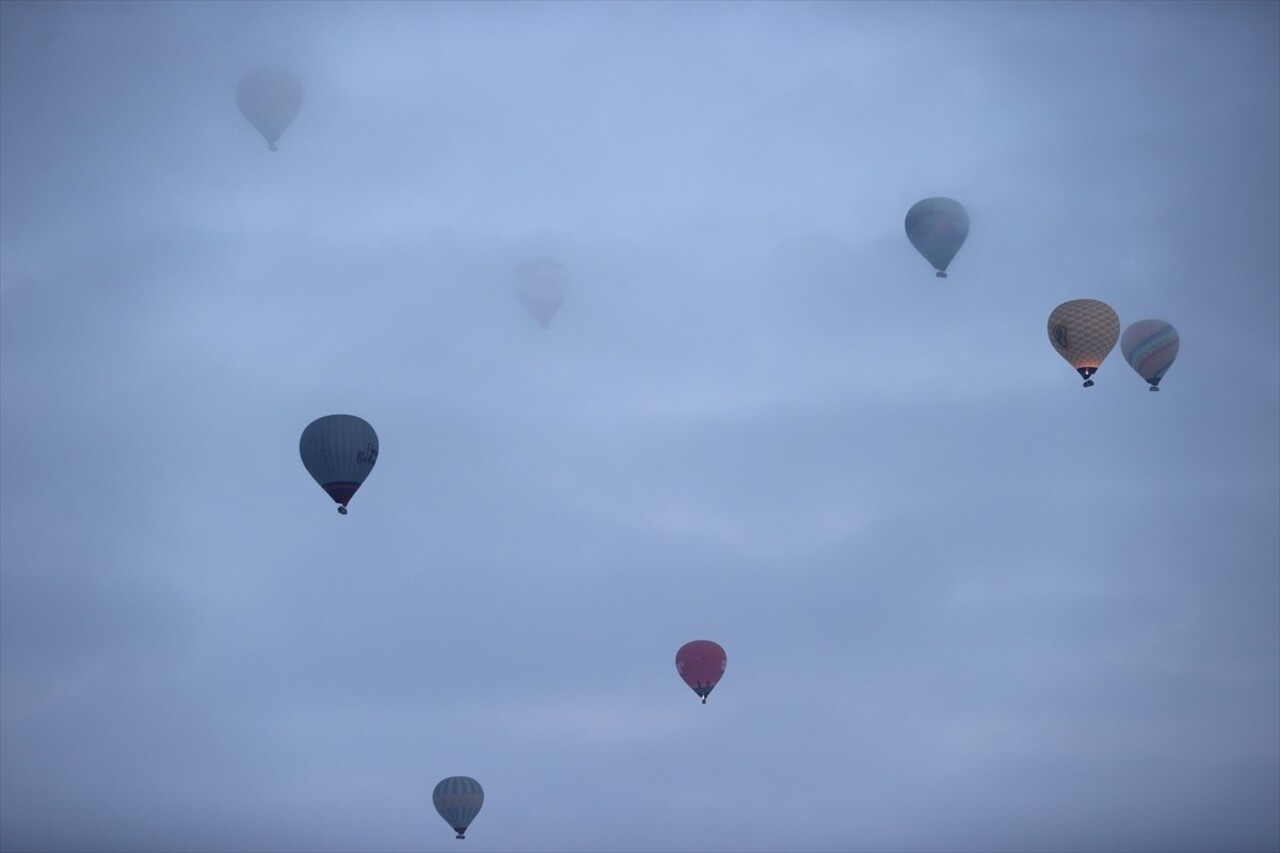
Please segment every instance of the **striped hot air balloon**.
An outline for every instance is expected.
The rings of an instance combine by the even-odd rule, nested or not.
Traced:
[[[701,698],[703,704],[724,673],[727,663],[727,657],[723,648],[715,642],[707,640],[697,640],[687,643],[678,650],[676,657],[677,671],[686,684]]]
[[[440,816],[455,830],[457,839],[464,839],[466,830],[477,815],[484,803],[484,792],[479,783],[471,777],[456,776],[443,779],[436,786],[433,792],[433,803]]]
[[[1135,322],[1124,331],[1120,342],[1123,355],[1139,376],[1149,383],[1151,391],[1159,391],[1158,384],[1174,361],[1179,350],[1179,336],[1173,325],[1161,320],[1149,319]]]
[[[300,439],[300,454],[305,467],[311,475],[339,506],[338,513],[346,515],[348,503],[373,468],[378,455],[378,437],[370,424],[357,416],[349,415],[329,415],[317,419],[307,426]]]
[[[1085,380],[1084,387],[1093,387],[1092,376],[1115,345],[1119,335],[1119,320],[1114,310],[1104,302],[1089,299],[1067,301],[1053,310],[1048,321],[1048,336],[1056,351],[1076,369]]]
[[[966,209],[959,202],[949,198],[936,197],[922,200],[913,205],[905,217],[905,227],[908,238],[917,251],[935,268],[937,277],[947,277],[946,269],[968,237],[969,219]]]

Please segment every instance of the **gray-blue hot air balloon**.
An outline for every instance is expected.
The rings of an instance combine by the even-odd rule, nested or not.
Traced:
[[[276,142],[298,113],[302,102],[303,95],[301,81],[289,70],[279,66],[262,66],[249,71],[240,79],[236,91],[236,99],[240,110],[245,117],[265,138],[271,151],[277,151]]]
[[[949,198],[935,197],[919,201],[910,208],[905,218],[905,229],[910,242],[936,270],[936,277],[947,277],[946,269],[967,238],[969,227],[969,218],[966,210],[959,202]]]
[[[336,503],[340,514],[347,515],[347,504],[371,471],[378,457],[378,438],[372,426],[360,417],[340,414],[318,418],[306,427],[300,439],[300,454],[307,471]]]
[[[457,839],[464,839],[466,830],[477,815],[484,803],[484,793],[479,783],[471,777],[456,776],[443,779],[436,786],[433,792],[433,804],[440,815],[455,830]]]

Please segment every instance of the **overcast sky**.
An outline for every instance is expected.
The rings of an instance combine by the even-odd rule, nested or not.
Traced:
[[[7,851],[1065,851],[1276,850],[1280,834],[1280,3],[0,3],[0,847]],[[1061,301],[1104,299],[1122,320],[1167,319],[1181,332],[1181,354],[1155,395],[1115,350],[1088,388],[1048,342],[1046,318]],[[343,518],[301,465],[297,438],[311,419],[337,412],[365,417],[382,441],[377,466]],[[238,78],[263,63],[289,66],[306,89],[302,109],[273,152],[235,107]],[[960,199],[971,217],[970,238],[941,280],[905,239],[906,209],[931,195]],[[572,293],[544,333],[511,293],[512,269],[541,254],[573,270]],[[462,843],[432,809],[431,788],[450,774],[479,779],[487,802]],[[675,650],[702,637],[727,649],[728,671],[704,707],[675,673]]]

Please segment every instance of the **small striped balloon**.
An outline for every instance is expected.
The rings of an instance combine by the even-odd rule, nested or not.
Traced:
[[[1173,325],[1161,320],[1149,319],[1135,322],[1124,331],[1121,340],[1121,349],[1125,358],[1139,376],[1149,383],[1151,391],[1159,391],[1158,385],[1178,354],[1180,338]]]
[[[484,793],[479,783],[471,777],[456,776],[443,779],[436,786],[433,793],[433,803],[440,816],[455,830],[457,839],[464,839],[466,830],[477,815],[484,803]]]

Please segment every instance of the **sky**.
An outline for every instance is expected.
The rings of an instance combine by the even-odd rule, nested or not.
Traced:
[[[0,848],[21,851],[1256,851],[1280,849],[1280,3],[1251,3],[34,3],[0,2]],[[1045,320],[1060,302],[1106,300],[1122,323],[1163,318],[1181,333],[1181,354],[1155,395],[1114,350],[1088,388],[1049,343]],[[312,419],[337,412],[365,417],[381,439],[378,463],[343,518],[300,463],[298,437]],[[257,65],[286,65],[302,80],[305,101],[274,152],[236,109],[235,83]],[[905,238],[906,209],[933,195],[961,200],[972,229],[943,280]],[[573,273],[569,297],[544,332],[512,294],[512,270],[531,257],[555,257]],[[433,785],[452,774],[477,778],[487,798],[464,843],[432,809]],[[720,642],[728,670],[705,706],[676,676],[675,650],[694,638]]]

